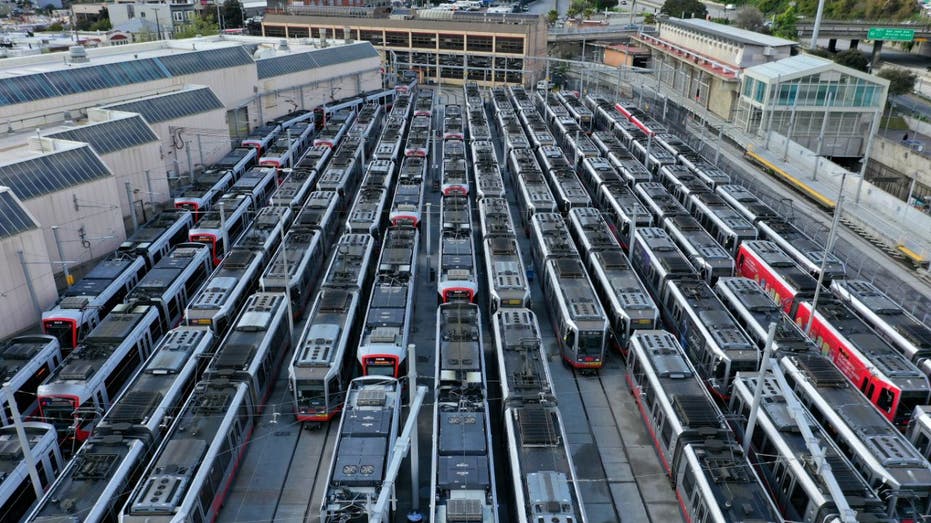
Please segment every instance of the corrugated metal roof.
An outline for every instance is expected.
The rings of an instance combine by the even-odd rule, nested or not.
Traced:
[[[141,117],[133,116],[84,126],[47,135],[50,138],[63,139],[87,143],[100,155],[129,148],[146,143],[157,142],[158,138]]]
[[[253,60],[249,52],[242,46],[190,52],[159,57],[110,63],[99,65],[78,65],[59,70],[0,79],[0,105],[9,105],[66,95],[92,91],[230,67],[251,64]]]
[[[366,42],[352,44],[261,59],[256,61],[258,78],[262,79],[309,70],[316,68],[368,58],[379,57],[378,53],[372,45]]]
[[[712,35],[727,40],[743,44],[763,46],[772,46],[777,47],[795,45],[796,42],[735,27],[695,18],[683,19],[670,17],[663,23],[669,23],[692,30]]]
[[[107,109],[138,113],[149,123],[163,122],[191,115],[224,108],[222,103],[210,88],[203,87],[195,89],[184,90],[153,97],[146,98],[128,102],[109,105],[103,108]]]
[[[5,238],[13,236],[21,232],[36,228],[39,226],[14,195],[13,193],[5,188],[0,188],[0,238]]]
[[[88,145],[49,153],[42,156],[0,166],[0,186],[7,186],[23,201],[66,188],[109,176],[110,172]]]
[[[816,56],[807,54],[800,54],[795,56],[772,62],[751,67],[744,70],[744,74],[748,75],[761,79],[775,79],[780,78],[784,80],[796,77],[809,75],[824,70],[825,66],[830,66],[835,63],[830,60]]]
[[[251,64],[253,60],[250,54],[241,46],[231,47],[158,57],[158,59],[172,76],[192,74],[225,68]]]

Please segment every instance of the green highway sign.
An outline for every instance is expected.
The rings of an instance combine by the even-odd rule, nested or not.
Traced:
[[[914,41],[915,29],[893,28],[869,28],[867,39],[872,40],[897,41]]]

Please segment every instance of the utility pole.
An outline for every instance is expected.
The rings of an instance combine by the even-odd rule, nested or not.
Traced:
[[[720,152],[723,145],[722,140],[724,124],[723,122],[719,128],[717,143],[717,147],[715,149],[714,161],[714,165],[717,166],[719,161]]]
[[[200,165],[204,166],[203,165],[205,164],[202,144],[201,134],[197,134],[196,136],[199,154],[199,157]]]
[[[811,304],[811,309],[804,333],[810,337],[810,334],[824,278],[827,261],[835,240],[840,219],[842,212],[842,206],[844,198],[844,186],[847,174],[846,170],[842,176],[839,192],[839,195],[835,207],[832,225],[827,238],[822,256],[821,264],[814,295]]]
[[[16,401],[11,391],[9,381],[3,384],[3,391],[9,405],[15,428],[27,466],[33,489],[36,495],[36,499],[41,499],[44,493],[42,485],[37,470],[34,456],[27,437]]]
[[[817,49],[817,42],[819,34],[822,21],[825,0],[819,0],[816,12],[816,16],[812,32],[812,36],[809,48],[813,50]]]
[[[870,128],[870,132],[865,149],[859,176],[855,198],[855,203],[859,204],[864,179],[871,153],[871,149],[873,144],[874,138],[878,131],[879,117],[881,111],[876,114]]]
[[[24,254],[22,250],[18,250],[17,253],[24,275],[26,284],[38,316],[40,319],[43,311],[38,299],[27,264],[24,258]]]
[[[189,140],[184,143],[186,154],[191,183],[193,184],[195,180],[194,181],[195,175],[192,161],[191,148],[191,144]]]
[[[152,184],[152,181],[149,168],[144,171],[148,192],[150,205],[153,201],[153,198],[155,194]]]
[[[814,169],[812,173],[812,179],[813,181],[817,179],[817,171],[820,166],[821,153],[829,114],[829,109],[832,102],[833,93],[829,92],[826,99],[827,110],[825,112],[823,117],[822,124],[817,143]]]
[[[133,200],[133,195],[131,186],[130,182],[125,182],[125,186],[126,194],[130,209],[130,214],[132,221],[133,229],[134,233],[138,228],[139,224],[137,218]]]
[[[778,93],[781,87],[781,75],[777,75],[776,82],[773,86],[773,91],[770,97],[770,105],[771,103],[769,118],[768,118],[764,148],[769,149],[770,140],[772,132],[773,121],[779,100],[779,96]]]
[[[785,137],[786,139],[784,151],[782,160],[785,162],[786,161],[792,134],[793,134],[796,120],[796,114],[798,93],[796,93],[793,102],[790,115],[790,119],[787,132]]]
[[[411,480],[411,515],[419,515],[419,450],[418,429],[411,432],[410,452]],[[416,344],[408,344],[408,375],[409,403],[411,406],[415,403],[417,394]]]
[[[402,432],[396,440],[391,460],[386,468],[385,477],[378,497],[374,506],[368,501],[364,504],[368,507],[369,523],[383,523],[384,514],[387,510],[400,466],[404,457],[411,448],[412,435],[417,429],[417,418],[427,392],[427,386],[419,386],[408,412],[408,416]]]
[[[61,242],[59,236],[59,226],[53,225],[51,228],[63,269],[67,286],[71,286],[74,282],[68,268],[68,264],[65,259]]]
[[[746,456],[749,452],[749,447],[752,440],[761,400],[763,387],[763,377],[767,373],[770,362],[772,352],[776,326],[775,322],[769,324],[763,358],[758,376],[759,376],[754,393],[753,401],[751,405],[746,428],[744,433],[743,450]]]
[[[294,319],[293,314],[292,305],[288,288],[290,281],[289,267],[287,257],[287,251],[284,231],[285,227],[283,214],[280,220],[281,227],[279,228],[280,244],[280,251],[282,256],[283,268],[283,282],[284,292],[288,310],[289,330],[288,334],[291,336],[293,329],[293,323]]]

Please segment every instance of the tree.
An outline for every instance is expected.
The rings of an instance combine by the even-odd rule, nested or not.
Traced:
[[[112,27],[111,21],[107,18],[102,18],[97,21],[89,25],[88,30],[93,31],[109,31]]]
[[[836,54],[833,59],[837,63],[844,66],[861,71],[867,72],[869,67],[869,60],[859,50],[853,49],[846,50]]]
[[[243,27],[243,4],[238,0],[225,0],[222,6],[222,16],[224,23],[224,27],[229,28],[238,28]]]
[[[567,16],[574,17],[582,14],[588,6],[587,0],[572,0],[567,10]]]
[[[759,32],[764,28],[765,21],[762,13],[757,7],[750,5],[745,5],[736,10],[734,21],[734,25],[740,28],[752,31]]]
[[[643,17],[643,23],[647,25],[654,25],[656,22],[655,14],[653,13],[646,13]]]
[[[707,15],[707,11],[705,5],[698,0],[666,0],[659,12],[673,17],[698,18],[704,19]]]
[[[878,76],[887,80],[890,82],[888,93],[890,97],[911,93],[914,89],[917,79],[917,75],[913,72],[907,69],[896,67],[886,67],[879,71]]]
[[[556,9],[552,9],[546,14],[547,23],[551,25],[554,24],[557,20],[559,16],[558,12]]]
[[[772,29],[772,35],[793,40],[797,38],[797,30],[796,26],[797,16],[797,11],[795,5],[790,4],[788,8],[776,17]]]
[[[175,31],[174,38],[178,39],[183,38],[190,38],[199,35],[205,36],[210,35],[214,35],[219,33],[219,27],[215,20],[211,17],[195,16],[190,23],[184,26],[179,30]]]

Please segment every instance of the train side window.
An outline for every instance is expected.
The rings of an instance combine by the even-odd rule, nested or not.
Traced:
[[[690,495],[694,489],[695,482],[693,478],[690,470],[686,470],[686,471],[683,477],[683,481],[682,486],[684,495],[683,497],[687,499],[691,497]]]
[[[762,430],[755,430],[752,437],[752,447],[756,450],[759,460],[759,455],[767,453],[768,449],[766,445],[765,432]]]
[[[668,448],[672,437],[672,427],[670,422],[666,422],[662,428],[662,436],[663,440]]]
[[[870,383],[867,389],[866,396],[866,397],[870,399],[872,398],[875,391],[875,384]]]
[[[877,402],[877,406],[881,409],[886,412],[890,411],[893,405],[894,401],[894,394],[887,388],[883,388],[880,392]]]
[[[796,480],[792,488],[789,501],[798,514],[800,516],[804,516],[808,502],[808,498],[804,490]]]
[[[931,454],[929,444],[931,441],[924,433],[919,433],[915,441],[915,446],[921,453],[927,457]]]
[[[859,388],[861,392],[866,393],[866,389],[868,382],[868,378],[864,377]]]

